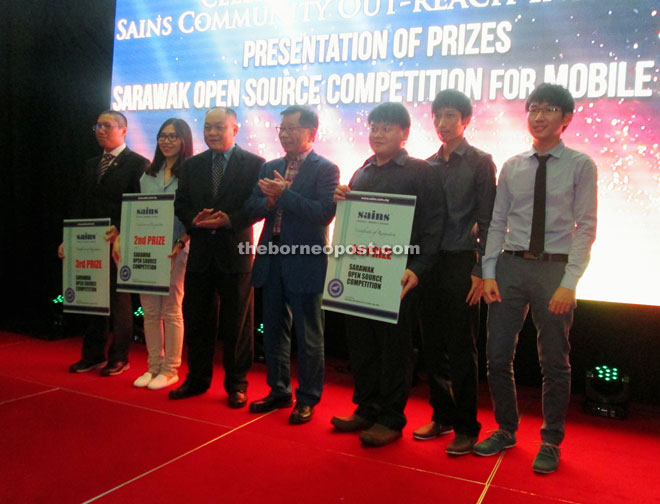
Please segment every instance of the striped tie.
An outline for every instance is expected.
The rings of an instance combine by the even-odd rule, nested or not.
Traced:
[[[98,167],[97,174],[97,183],[99,183],[107,171],[112,161],[115,157],[113,154],[105,153],[102,157]]]
[[[213,160],[212,169],[211,179],[212,191],[213,196],[217,195],[218,189],[222,180],[224,172],[224,154],[216,153]]]

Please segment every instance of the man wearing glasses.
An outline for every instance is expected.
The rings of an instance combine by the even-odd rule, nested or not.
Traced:
[[[420,277],[431,267],[439,249],[446,219],[446,198],[437,173],[428,162],[410,157],[404,147],[409,137],[411,122],[409,113],[401,103],[384,102],[372,109],[368,116],[370,145],[373,153],[355,173],[347,186],[337,186],[334,197],[336,201],[344,199],[351,190],[381,193],[415,195],[416,200],[410,244],[419,247],[419,254],[409,254],[406,269],[401,279],[401,302],[398,322],[394,324],[356,316],[346,316],[347,343],[355,385],[353,401],[357,406],[352,415],[332,417],[331,422],[338,432],[360,432],[361,443],[368,446],[384,446],[398,439],[406,422],[404,411],[412,384],[413,356],[412,336],[415,323],[414,307],[419,301],[416,289]]]
[[[188,374],[182,386],[169,392],[170,399],[183,399],[204,393],[211,386],[217,322],[220,336],[223,340],[224,387],[229,397],[228,403],[231,408],[244,407],[247,401],[247,373],[253,360],[253,292],[249,282],[252,260],[252,256],[239,253],[239,244],[252,241],[252,230],[243,206],[257,180],[259,170],[264,160],[236,145],[234,140],[239,130],[235,110],[219,107],[208,110],[204,122],[204,139],[209,149],[186,160],[183,164],[175,201],[175,213],[185,226],[190,238],[190,248],[184,283],[183,313],[184,317],[184,339],[188,347]],[[220,300],[219,313],[214,306],[215,292]]]
[[[537,345],[543,380],[542,401],[543,407],[542,444],[532,466],[535,472],[548,473],[557,470],[570,393],[569,333],[576,303],[575,288],[589,261],[591,247],[596,235],[597,175],[595,163],[586,155],[566,147],[560,137],[572,120],[575,101],[566,89],[558,85],[542,84],[527,98],[528,129],[533,139],[533,149],[510,159],[502,166],[483,262],[484,298],[489,305],[487,350],[488,378],[498,429],[488,438],[474,446],[474,453],[484,456],[494,455],[515,445],[519,420],[513,368],[513,361],[519,332],[530,309],[537,332]]]
[[[100,114],[93,128],[98,142],[103,149],[103,155],[86,161],[77,201],[74,204],[73,218],[111,218],[111,225],[106,232],[105,240],[112,244],[118,236],[121,218],[122,193],[140,193],[139,179],[149,161],[128,148],[124,142],[127,131],[127,121],[124,115],[115,111],[109,110]],[[80,373],[101,367],[101,376],[113,376],[121,373],[129,368],[128,357],[128,350],[133,331],[133,322],[131,294],[116,292],[116,265],[110,261],[110,317],[91,316],[83,337],[82,355],[79,361],[70,366],[70,373]],[[105,350],[110,321],[113,337],[106,359]],[[65,252],[61,243],[58,250],[59,257],[63,259]]]
[[[266,218],[258,247],[269,247],[268,253],[257,253],[252,274],[252,285],[262,288],[264,331],[264,348],[267,367],[267,383],[271,390],[267,396],[250,404],[250,412],[261,413],[289,406],[293,403],[290,376],[291,328],[293,321],[297,341],[299,370],[296,405],[289,417],[289,424],[302,424],[311,420],[314,406],[320,401],[324,377],[324,344],[323,340],[324,318],[321,308],[321,300],[327,263],[323,248],[328,242],[328,225],[336,213],[332,195],[339,182],[339,170],[335,164],[315,153],[312,148],[318,129],[319,119],[314,111],[298,106],[291,106],[283,111],[281,125],[277,128],[280,142],[285,152],[285,157],[263,164],[258,182],[246,206],[253,221]]]

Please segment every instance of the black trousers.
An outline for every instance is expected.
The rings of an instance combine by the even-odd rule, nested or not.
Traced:
[[[131,339],[133,335],[133,315],[132,302],[130,293],[117,292],[116,287],[117,270],[113,260],[111,261],[110,272],[110,316],[88,316],[89,320],[84,333],[82,351],[82,360],[90,363],[99,362],[106,360],[105,353],[108,338],[110,340],[107,359],[110,364],[128,361],[128,352]]]
[[[470,251],[452,253],[444,251],[437,262],[422,278],[420,284],[420,325],[423,344],[423,359],[429,376],[430,394],[430,403],[433,409],[433,421],[453,426],[456,433],[471,436],[478,436],[481,426],[477,419],[478,366],[476,343],[479,320],[479,305],[471,306],[465,301],[471,286],[471,273],[475,263],[475,253]]]
[[[402,430],[406,423],[404,412],[412,382],[413,363],[412,334],[414,319],[412,309],[415,289],[407,294],[401,304],[398,324],[392,324],[354,316],[346,316],[347,345],[355,384],[353,401],[357,406],[355,413],[364,418],[396,430]]]
[[[225,373],[224,387],[228,394],[237,391],[245,392],[247,388],[247,373],[253,361],[253,290],[249,282],[250,273],[225,273],[212,269],[205,272],[186,272],[184,282],[184,297],[182,306],[184,319],[184,340],[188,348],[188,377],[194,387],[204,390],[208,389],[212,380],[215,345],[218,332],[223,340],[223,361]],[[220,311],[215,310],[215,292],[220,300]]]

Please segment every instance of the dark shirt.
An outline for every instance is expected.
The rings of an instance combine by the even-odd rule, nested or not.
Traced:
[[[496,168],[490,155],[470,145],[464,138],[460,145],[450,154],[448,162],[443,159],[442,148],[427,160],[437,168],[446,197],[448,214],[441,246],[442,251],[478,251],[478,260],[472,272],[476,276],[481,277],[481,259],[485,253],[485,247],[496,191]]]
[[[446,218],[446,204],[444,190],[437,190],[442,186],[435,171],[426,161],[410,157],[404,148],[393,159],[381,166],[377,166],[375,156],[367,159],[363,166],[355,172],[349,184],[351,190],[370,192],[412,195],[417,196],[410,244],[419,246],[420,254],[409,256],[407,267],[418,276],[433,264],[438,252]]]

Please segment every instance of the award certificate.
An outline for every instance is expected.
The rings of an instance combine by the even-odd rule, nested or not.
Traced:
[[[333,253],[329,257],[322,302],[324,309],[397,324],[400,306],[401,280],[406,267],[416,200],[416,196],[352,191],[346,194],[346,199],[338,202],[333,240]]]
[[[120,262],[117,269],[117,290],[121,292],[146,293],[169,295],[171,260],[168,256],[172,250],[175,195],[170,193],[141,194],[124,194],[122,202],[120,250]]]
[[[63,226],[63,245],[64,249],[63,270],[63,312],[98,315],[110,315],[110,295],[109,291],[110,277],[110,248],[104,237],[111,221],[108,217],[101,219],[65,219]]]

